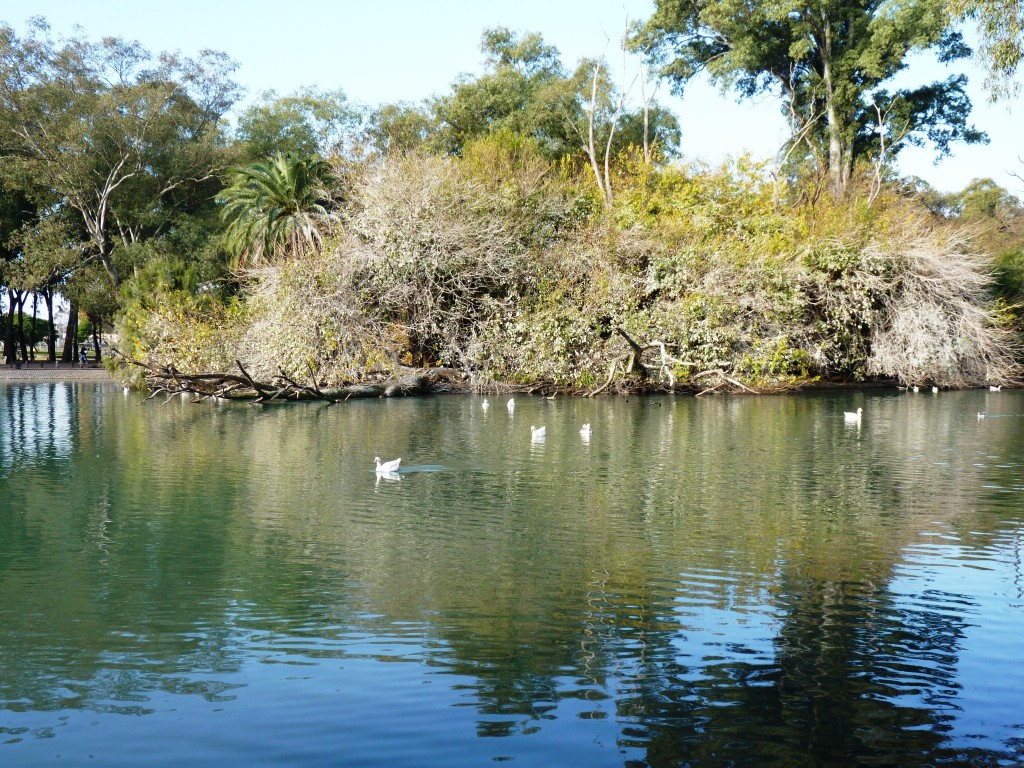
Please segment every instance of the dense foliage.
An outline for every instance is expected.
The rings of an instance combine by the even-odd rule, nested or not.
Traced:
[[[118,343],[128,356],[191,371],[227,370],[241,360],[252,375],[337,384],[393,375],[404,366],[442,366],[461,370],[475,387],[534,386],[572,390],[729,387],[774,390],[816,380],[896,379],[903,383],[965,386],[1012,381],[1018,372],[1017,307],[1024,297],[1024,211],[1019,200],[986,179],[955,195],[940,195],[919,182],[893,179],[878,119],[908,140],[927,135],[943,150],[952,139],[974,139],[959,81],[887,95],[888,80],[915,47],[962,55],[962,40],[918,1],[873,22],[854,13],[843,46],[831,49],[830,71],[846,85],[829,89],[807,19],[759,7],[756,29],[727,14],[732,2],[681,4],[665,1],[634,42],[660,58],[678,80],[705,66],[750,94],[780,79],[775,68],[788,66],[788,104],[795,121],[788,168],[738,158],[716,169],[679,159],[679,125],[650,98],[629,102],[602,58],[583,61],[571,72],[542,38],[494,28],[483,33],[484,70],[428,102],[363,109],[338,92],[267,93],[241,113],[233,136],[218,119],[237,96],[228,59],[212,52],[195,61],[157,57],[119,39],[54,45],[40,22],[24,40],[0,26],[0,161],[0,266],[8,300],[7,359],[20,354],[14,337],[38,326],[16,318],[30,300],[71,299],[70,343],[116,318]],[[830,166],[833,141],[839,141],[841,194],[821,195],[819,169]],[[705,51],[702,33],[724,26],[729,33]]]
[[[97,43],[77,38],[54,42],[44,21],[36,19],[21,39],[6,24],[0,27],[0,184],[20,195],[16,237],[6,239],[13,268],[5,284],[15,302],[28,292],[49,294],[56,290],[71,300],[72,318],[67,340],[74,342],[73,325],[80,309],[90,317],[111,319],[125,277],[159,254],[189,261],[204,250],[194,237],[209,219],[212,198],[221,185],[217,174],[231,162],[217,123],[237,98],[238,88],[229,78],[234,65],[222,54],[205,51],[195,60],[167,54],[155,57],[135,43],[108,37]]]
[[[794,148],[802,148],[828,178],[831,193],[840,198],[847,193],[857,159],[897,152],[904,144],[930,142],[942,154],[948,153],[951,141],[983,142],[986,137],[967,122],[971,104],[965,93],[966,76],[958,75],[914,88],[892,88],[893,77],[906,68],[909,54],[932,50],[940,61],[949,62],[972,55],[960,32],[951,27],[944,12],[946,0],[915,0],[898,4],[881,0],[842,2],[774,2],[752,3],[747,0],[658,0],[656,11],[637,39],[652,52],[662,71],[680,91],[696,74],[707,71],[715,82],[734,88],[746,98],[765,92],[780,94],[784,111],[792,124]]]
[[[592,390],[604,381],[614,361],[631,350],[625,336],[641,344],[660,341],[670,358],[663,368],[660,347],[648,349],[643,367],[616,377],[616,387],[703,386],[700,375],[713,368],[750,386],[773,389],[817,378],[856,380],[879,376],[916,384],[967,386],[1010,379],[1015,371],[1015,344],[1008,314],[994,301],[993,259],[975,251],[965,228],[896,193],[883,195],[872,204],[786,203],[764,168],[746,160],[719,169],[621,164],[615,207],[607,214],[588,180],[549,163],[533,141],[500,134],[468,145],[461,157],[393,156],[365,165],[352,181],[334,233],[318,252],[295,253],[251,271],[231,306],[231,339],[224,334],[226,310],[197,311],[194,296],[169,297],[137,352],[173,360],[187,359],[199,368],[222,369],[243,358],[254,375],[316,376],[319,381],[348,382],[372,370],[390,373],[402,365],[442,365],[462,369],[480,386],[503,382]]]

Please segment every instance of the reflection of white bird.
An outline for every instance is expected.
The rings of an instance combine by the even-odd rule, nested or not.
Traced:
[[[986,412],[984,411],[979,411],[977,415],[977,420],[982,420],[986,418]]]
[[[375,457],[376,471],[379,474],[388,474],[397,473],[399,470],[401,458],[383,463],[381,463],[380,457]]]
[[[590,438],[592,430],[591,429],[591,425],[588,423],[584,423],[580,430],[580,435],[584,438]]]
[[[487,411],[489,407],[489,403],[487,399],[484,399],[481,406],[483,411]]]
[[[996,392],[1001,390],[1001,385],[990,385],[988,390]]]
[[[507,402],[507,409],[510,414],[514,413],[515,405],[514,398],[510,398]]]
[[[863,409],[859,407],[856,412],[844,412],[844,420],[849,423],[855,423],[859,424],[861,422]]]
[[[546,427],[544,426],[538,427],[531,425],[531,439],[536,440],[543,440],[546,436]]]

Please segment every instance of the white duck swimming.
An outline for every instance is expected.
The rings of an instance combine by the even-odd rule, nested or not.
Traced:
[[[401,458],[382,463],[379,456],[375,457],[376,471],[379,474],[390,474],[399,472]]]

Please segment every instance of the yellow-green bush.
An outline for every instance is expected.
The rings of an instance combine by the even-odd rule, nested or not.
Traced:
[[[349,174],[341,225],[329,250],[300,259],[287,260],[248,274],[236,306],[202,311],[181,298],[124,320],[140,354],[175,357],[176,365],[220,365],[238,355],[260,373],[315,374],[322,383],[340,382],[405,363],[453,366],[467,371],[477,382],[549,383],[583,389],[604,381],[611,363],[633,351],[618,328],[641,345],[662,342],[682,383],[706,369],[722,369],[741,381],[772,388],[823,377],[857,379],[872,375],[961,386],[1008,378],[1015,370],[1010,314],[991,305],[991,259],[975,253],[962,228],[937,220],[914,201],[889,192],[841,202],[805,194],[776,181],[765,168],[743,157],[717,169],[678,165],[650,168],[632,152],[615,167],[613,204],[606,208],[589,179],[545,160],[530,140],[501,133],[469,145],[461,158],[411,155],[385,158]],[[655,382],[663,382],[659,356],[650,350],[645,358]],[[1003,272],[1011,272],[1016,262],[1006,257]],[[638,375],[628,385],[651,385]]]

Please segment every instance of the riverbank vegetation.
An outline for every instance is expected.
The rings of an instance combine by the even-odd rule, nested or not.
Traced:
[[[908,143],[930,143],[941,155],[956,141],[981,141],[959,78],[893,91],[888,83],[910,52],[930,51],[947,60],[970,53],[938,2],[915,2],[875,23],[869,8],[849,50],[794,46],[810,20],[758,18],[757,33],[735,27],[727,2],[679,4],[662,0],[654,17],[630,38],[646,64],[637,73],[641,98],[614,80],[605,58],[582,61],[571,71],[539,36],[496,29],[483,33],[484,71],[425,103],[360,108],[338,92],[269,93],[241,113],[234,134],[225,133],[222,118],[239,97],[226,56],[154,57],[125,41],[54,43],[42,25],[24,39],[1,27],[0,156],[0,254],[8,304],[8,358],[17,353],[16,316],[30,296],[63,294],[97,328],[116,326],[120,352],[151,367],[115,362],[127,380],[157,369],[188,374],[220,372],[322,390],[404,378],[408,368],[454,370],[466,386],[591,392],[658,389],[774,391],[811,382],[884,380],[955,387],[1015,382],[1021,361],[1019,306],[1024,299],[1024,205],[988,179],[953,195],[895,175],[893,160]],[[794,124],[791,140],[769,161],[740,156],[714,168],[686,160],[679,121],[651,99],[657,70],[678,88],[712,59],[714,76],[748,94],[777,91]],[[705,50],[698,42],[713,29],[725,49]],[[1003,56],[1002,75],[1016,65]]]

